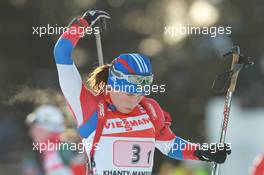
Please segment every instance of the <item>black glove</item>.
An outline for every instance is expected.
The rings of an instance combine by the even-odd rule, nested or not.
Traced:
[[[100,31],[101,32],[109,28],[110,24],[108,21],[108,19],[112,18],[110,16],[107,12],[99,10],[90,10],[92,11],[87,11],[83,14],[82,19],[84,19],[89,25],[89,27],[94,27],[95,25],[98,26],[98,27]],[[68,28],[70,28],[73,24],[77,24],[78,26],[82,26],[81,21],[80,23],[80,18],[75,18],[69,23]]]
[[[100,25],[101,28],[105,28],[106,26],[106,20],[111,18],[109,14],[107,12],[99,10],[93,10],[89,11],[86,11],[82,17],[83,18],[87,21],[90,27],[93,27],[99,20],[101,24]]]
[[[218,144],[210,145],[201,145],[194,153],[194,155],[200,159],[200,160],[205,161],[211,162],[215,162],[220,164],[225,162],[227,155],[231,154],[231,146],[225,143],[216,143]]]

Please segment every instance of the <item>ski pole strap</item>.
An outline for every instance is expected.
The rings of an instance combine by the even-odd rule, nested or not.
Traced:
[[[246,68],[255,64],[251,61],[251,57],[248,57],[242,54],[240,54],[240,50],[239,46],[235,46],[231,49],[232,50],[223,55],[223,57],[227,57],[228,55],[232,55],[232,64],[230,69],[222,73],[217,75],[213,82],[212,89],[213,89],[217,92],[225,92],[229,91],[230,92],[234,92],[235,90],[236,85],[238,77],[238,75],[242,69]],[[227,74],[228,78],[227,81],[225,81],[224,87],[220,90],[216,89],[215,86],[217,80],[223,78],[221,77],[225,77]]]

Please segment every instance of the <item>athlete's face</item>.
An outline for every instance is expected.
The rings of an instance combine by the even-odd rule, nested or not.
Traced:
[[[30,134],[34,141],[40,143],[44,141],[48,138],[49,134],[49,132],[47,131],[42,127],[37,124],[33,124],[30,128]]]
[[[132,94],[120,92],[112,91],[110,93],[110,97],[114,105],[117,109],[119,111],[123,113],[128,113],[132,111],[139,103],[142,100],[143,96],[144,95]]]

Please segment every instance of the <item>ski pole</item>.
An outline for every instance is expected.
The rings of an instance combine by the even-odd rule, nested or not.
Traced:
[[[236,86],[239,73],[242,69],[250,65],[251,65],[255,64],[249,60],[251,59],[244,57],[244,56],[240,54],[240,50],[239,46],[234,46],[230,51],[223,55],[223,57],[225,57],[231,54],[232,56],[232,62],[231,69],[227,72],[230,73],[231,73],[231,75],[228,89],[225,97],[224,108],[223,117],[221,126],[221,130],[219,142],[222,143],[226,142],[225,141],[227,128],[228,126],[229,116],[231,107],[231,103],[233,94],[235,91]],[[220,164],[214,163],[213,169],[212,171],[212,175],[219,175],[220,169]],[[216,77],[215,81],[217,79]]]
[[[98,58],[99,66],[102,66],[104,63],[102,47],[101,40],[101,34],[100,36],[101,31],[106,30],[107,28],[107,23],[106,19],[102,19],[104,20],[100,20],[100,23],[98,27],[99,27],[98,33],[95,33],[96,45]],[[94,174],[93,170],[92,170],[94,165],[91,164],[95,163],[93,161],[89,159],[89,156],[88,157],[88,162],[86,168],[86,175],[92,175]],[[92,171],[90,171],[91,169]]]
[[[98,25],[99,28],[98,33],[95,33],[96,44],[98,57],[99,66],[103,65],[104,63],[103,54],[101,40],[101,32],[105,31],[106,30],[107,30],[108,25],[106,24],[111,24],[108,21],[108,19],[101,19],[103,20],[99,20]]]
[[[95,35],[96,43],[98,58],[99,66],[102,66],[104,63],[103,58],[103,54],[101,41],[100,30],[99,31],[99,32],[95,34],[93,35]],[[88,155],[88,161],[86,167],[86,175],[92,175],[94,174],[93,169],[93,162],[89,157]]]
[[[98,57],[99,65],[100,66],[104,64],[103,58],[103,54],[101,41],[100,30],[96,35],[95,33],[96,44]]]

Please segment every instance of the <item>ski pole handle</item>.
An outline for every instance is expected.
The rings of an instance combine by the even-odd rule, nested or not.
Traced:
[[[221,58],[224,59],[226,59],[229,55],[236,54],[240,55],[240,50],[239,46],[233,46],[230,51],[227,52],[223,54]]]
[[[230,85],[228,91],[233,92],[235,91],[235,89],[237,81],[238,75],[240,71],[240,70],[236,71],[235,71],[232,76],[231,78]],[[232,62],[231,70],[234,70],[235,65],[238,64],[239,60],[240,53],[236,52],[238,53],[233,53],[233,57]],[[238,45],[237,47],[239,48]]]

